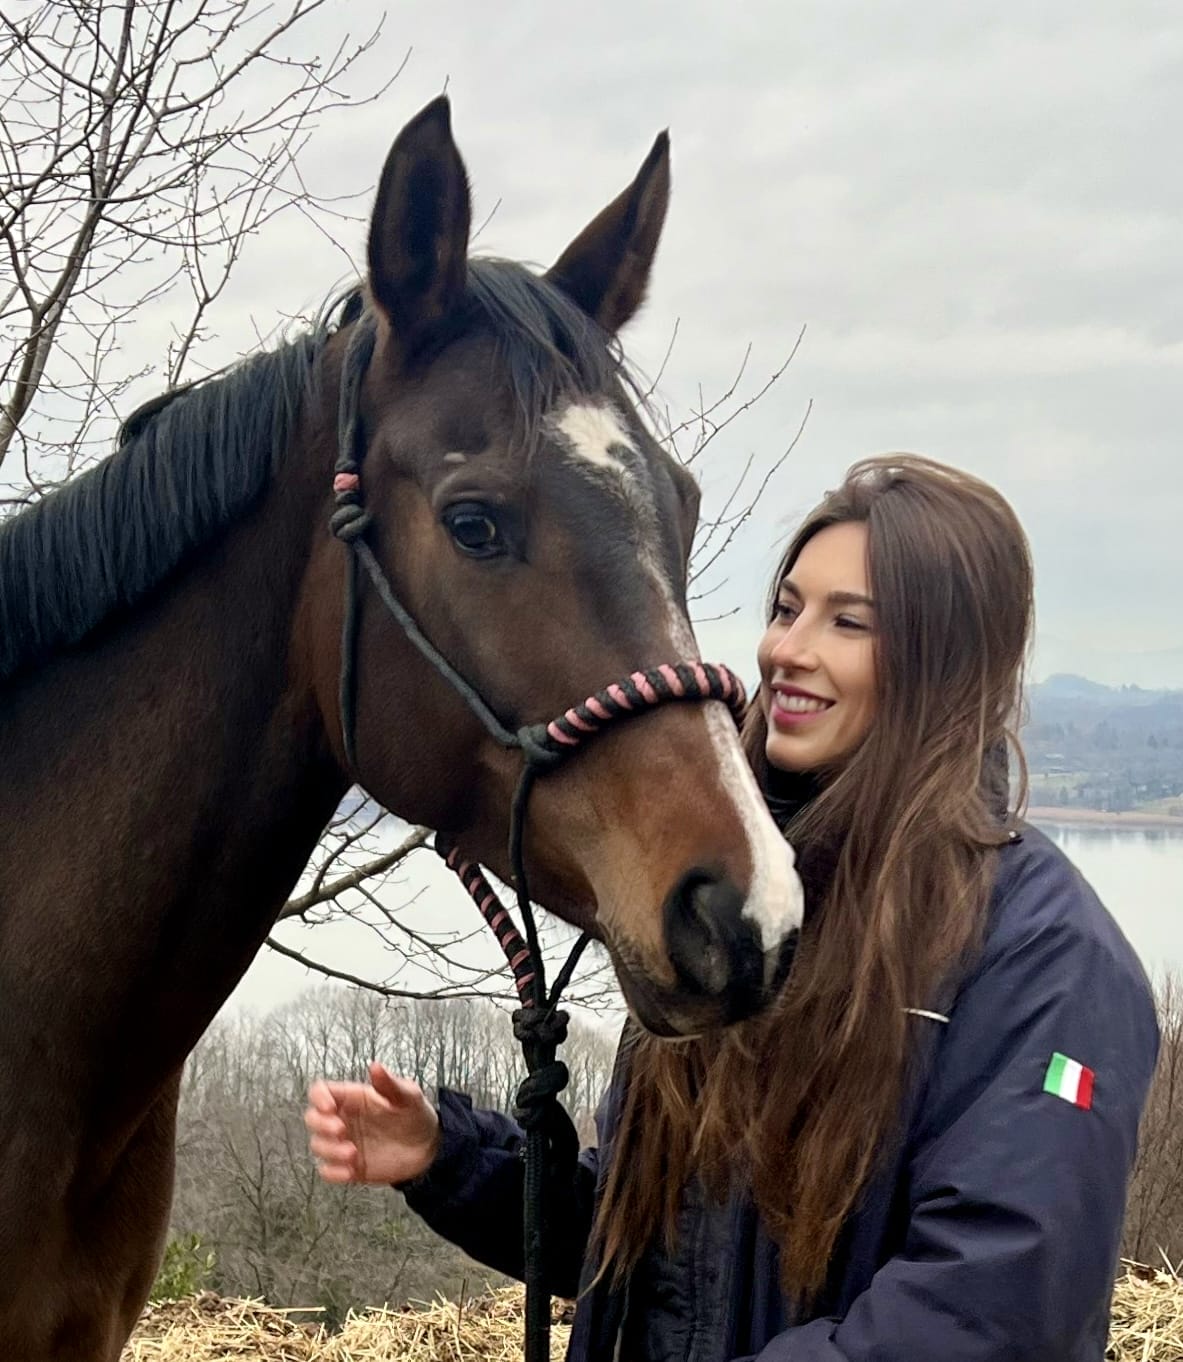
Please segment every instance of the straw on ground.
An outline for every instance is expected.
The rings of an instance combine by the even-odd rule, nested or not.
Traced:
[[[350,1318],[337,1334],[307,1320],[316,1313],[298,1309],[278,1310],[256,1302],[223,1299],[211,1293],[148,1307],[124,1353],[122,1362],[521,1362],[523,1292],[520,1287],[510,1287],[461,1303],[440,1301],[428,1306],[370,1311]],[[1115,1289],[1108,1362],[1179,1362],[1183,1357],[1183,1279],[1174,1273],[1127,1262]],[[569,1334],[570,1307],[556,1302],[551,1355],[558,1362],[564,1355]]]

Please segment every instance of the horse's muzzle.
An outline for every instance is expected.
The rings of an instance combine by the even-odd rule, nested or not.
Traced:
[[[675,978],[674,990],[655,990],[631,971],[626,991],[635,1016],[647,1029],[665,1036],[686,1036],[742,1020],[767,1007],[786,977],[796,944],[797,932],[792,933],[772,952],[766,951],[755,923],[744,915],[745,895],[728,877],[707,869],[695,869],[682,876],[663,904],[663,923],[666,945]]]

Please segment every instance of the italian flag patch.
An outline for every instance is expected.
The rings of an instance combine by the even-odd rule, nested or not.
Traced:
[[[1094,1082],[1094,1071],[1061,1053],[1055,1052],[1052,1056],[1045,1075],[1043,1090],[1087,1111],[1091,1108]]]

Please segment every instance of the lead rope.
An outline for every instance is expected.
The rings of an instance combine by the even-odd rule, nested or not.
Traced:
[[[522,1048],[528,1074],[518,1087],[513,1115],[525,1132],[523,1182],[523,1273],[526,1291],[525,1324],[525,1362],[549,1362],[551,1299],[547,1284],[548,1196],[548,1171],[571,1166],[578,1156],[578,1138],[558,1099],[570,1080],[567,1066],[556,1057],[558,1048],[566,1038],[569,1014],[556,1005],[590,939],[585,932],[578,938],[548,995],[542,970],[542,956],[525,942],[478,865],[463,860],[455,846],[449,848],[437,835],[435,847],[471,895],[507,957],[521,1004],[512,1014],[514,1035]]]
[[[372,523],[362,497],[361,468],[364,451],[359,400],[361,382],[373,353],[376,333],[372,316],[363,315],[349,337],[343,361],[338,416],[338,456],[332,481],[336,504],[329,526],[347,551],[343,608],[339,694],[344,757],[356,779],[356,678],[361,570],[365,571],[381,601],[413,646],[458,693],[498,745],[523,752],[524,764],[511,809],[508,853],[525,935],[524,942],[478,866],[462,861],[456,848],[437,835],[435,848],[460,877],[497,936],[510,964],[521,1005],[513,1014],[514,1033],[523,1050],[528,1074],[518,1089],[515,1115],[526,1133],[523,1208],[526,1297],[525,1362],[549,1362],[550,1298],[546,1286],[546,1185],[550,1154],[557,1166],[568,1165],[578,1153],[578,1139],[557,1098],[570,1078],[566,1067],[555,1055],[567,1032],[568,1014],[557,1005],[589,940],[585,934],[578,939],[549,993],[528,887],[524,856],[524,835],[529,796],[538,774],[555,768],[605,725],[677,701],[723,701],[738,721],[746,702],[742,683],[726,666],[697,662],[668,665],[637,672],[577,704],[549,723],[522,726],[515,732],[504,726],[480,694],[429,641],[399,600],[364,536]]]
[[[549,724],[536,726],[512,807],[509,850],[515,889],[526,937],[525,942],[479,866],[462,858],[456,846],[437,834],[434,847],[461,881],[495,935],[508,961],[521,1004],[513,1013],[514,1035],[521,1045],[528,1073],[517,1091],[514,1115],[525,1132],[523,1206],[524,1274],[526,1289],[526,1362],[549,1362],[550,1294],[547,1285],[549,1223],[546,1216],[548,1170],[572,1166],[578,1155],[578,1138],[558,1099],[569,1080],[568,1068],[555,1056],[566,1037],[569,1015],[557,1005],[590,938],[584,933],[578,938],[548,995],[524,861],[524,828],[529,795],[539,768],[532,758],[533,751],[548,751],[548,767],[560,762],[608,724],[676,700],[722,699],[738,719],[746,703],[742,684],[727,667],[696,663],[663,666],[634,674],[574,706]]]

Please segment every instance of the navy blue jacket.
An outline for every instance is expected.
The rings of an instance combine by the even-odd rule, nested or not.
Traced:
[[[910,1362],[1101,1362],[1105,1352],[1110,1300],[1139,1121],[1157,1056],[1158,1033],[1151,991],[1136,956],[1109,914],[1063,854],[1040,833],[1029,828],[1001,853],[984,949],[940,1021],[917,1015],[918,1041],[931,1055],[926,1076],[908,1099],[903,1140],[872,1180],[840,1240],[827,1289],[807,1319],[798,1317],[780,1291],[778,1251],[743,1195],[720,1207],[688,1187],[673,1255],[650,1251],[624,1293],[591,1282],[596,1265],[584,1261],[596,1198],[613,1131],[619,1096],[611,1090],[601,1111],[601,1154],[592,1148],[561,1174],[562,1206],[553,1232],[551,1288],[559,1296],[579,1296],[568,1362]],[[521,1276],[521,1131],[504,1115],[473,1110],[466,1097],[444,1091],[439,1098],[444,1141],[433,1169],[405,1191],[408,1203],[440,1233],[497,1271]],[[1044,1089],[1056,1053],[1082,1065],[1076,1103]]]

